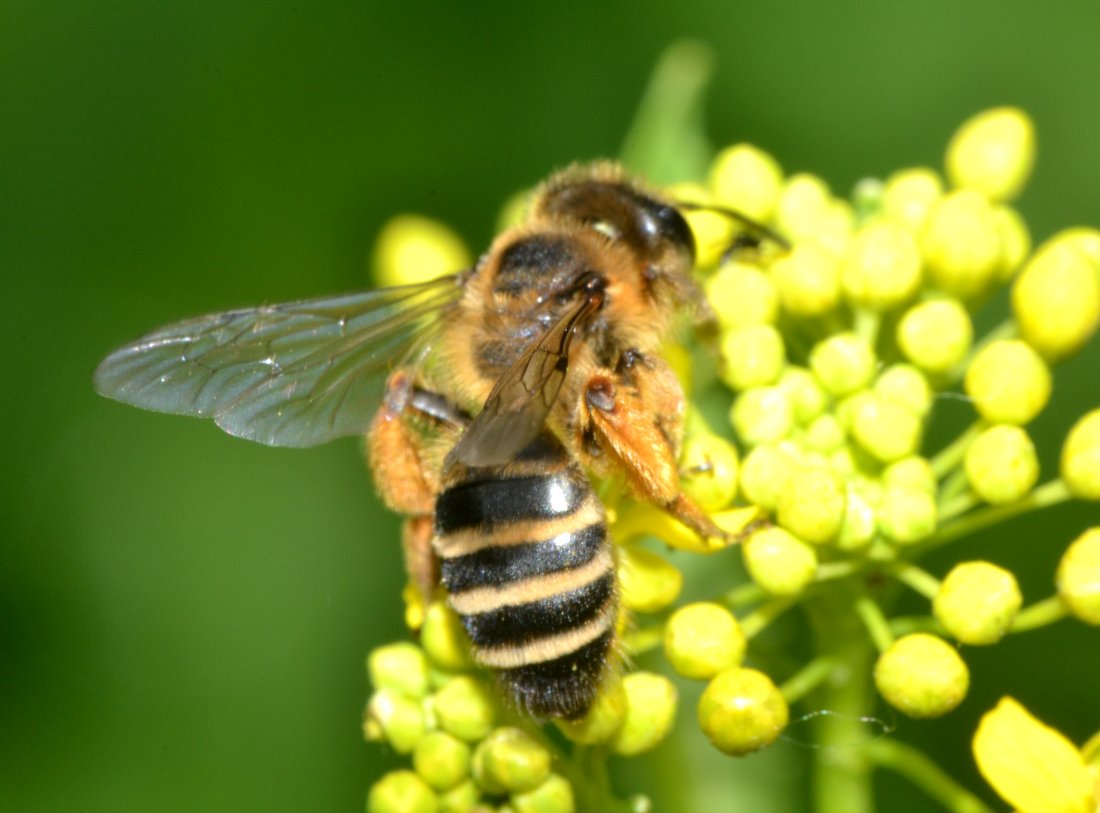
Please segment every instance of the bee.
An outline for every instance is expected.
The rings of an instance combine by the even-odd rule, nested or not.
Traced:
[[[538,189],[526,222],[500,234],[471,269],[421,284],[214,314],[158,329],[106,357],[94,375],[98,393],[145,409],[210,418],[229,434],[275,446],[308,447],[348,435],[364,435],[377,489],[386,505],[407,517],[403,535],[408,571],[426,593],[440,582],[471,640],[476,661],[495,672],[518,708],[537,718],[576,718],[586,714],[613,660],[618,603],[615,564],[605,512],[589,477],[620,477],[634,496],[663,508],[703,536],[726,536],[680,488],[678,465],[686,397],[660,350],[677,313],[703,305],[692,275],[696,245],[682,210],[608,162],[559,171]]]

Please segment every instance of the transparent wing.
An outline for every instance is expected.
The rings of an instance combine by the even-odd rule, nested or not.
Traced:
[[[339,437],[366,432],[386,372],[399,362],[445,308],[458,299],[465,275],[454,275],[420,284],[213,314],[161,328],[112,353],[96,368],[94,385],[99,394],[149,410],[211,418],[229,434],[275,446],[307,447]]]
[[[590,297],[582,300],[572,307],[538,339],[498,381],[491,392],[482,411],[475,417],[451,453],[452,459],[469,466],[498,465],[512,460],[538,436],[558,395],[566,374],[569,345],[581,320],[599,305],[599,299]]]

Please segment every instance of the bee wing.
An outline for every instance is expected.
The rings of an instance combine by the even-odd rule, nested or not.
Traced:
[[[452,459],[468,466],[479,467],[502,464],[513,459],[538,436],[561,388],[567,370],[568,350],[576,329],[582,319],[598,305],[598,300],[586,297],[573,306],[537,340],[524,353],[496,383],[482,410],[473,420],[451,452]]]
[[[148,410],[211,418],[228,434],[275,446],[305,447],[366,431],[386,371],[400,360],[439,314],[459,297],[465,275],[454,275],[419,284],[213,314],[161,328],[112,353],[96,368],[94,387],[101,394]]]

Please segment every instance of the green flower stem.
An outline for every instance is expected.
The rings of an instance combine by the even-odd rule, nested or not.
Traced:
[[[1051,624],[1065,618],[1069,612],[1059,596],[1055,595],[1029,606],[1020,611],[1014,620],[1010,632],[1025,632]]]
[[[915,555],[922,555],[928,551],[956,539],[1030,511],[1052,506],[1070,499],[1072,495],[1063,481],[1056,479],[1034,489],[1028,496],[1014,503],[989,507],[976,511],[943,526],[920,544],[914,547]]]
[[[555,759],[554,769],[569,781],[573,788],[577,810],[604,810],[610,813],[631,813],[633,807],[629,801],[615,797],[612,791],[608,768],[609,762],[609,754],[606,748],[599,746],[581,746],[577,745],[569,757]]]
[[[663,623],[634,630],[624,635],[623,640],[626,649],[635,656],[652,650],[662,645],[665,628]]]
[[[816,571],[814,579],[815,583],[820,583],[829,581],[840,578],[845,578],[861,571],[864,567],[863,562],[853,561],[845,562],[830,562],[819,565]]]
[[[924,753],[895,739],[882,738],[867,744],[863,751],[866,757],[878,766],[888,768],[910,780],[952,813],[993,813],[988,806],[958,783]]]
[[[930,464],[933,472],[937,478],[942,478],[960,466],[967,448],[982,430],[985,425],[980,421],[976,421],[964,431],[946,447],[932,457]]]
[[[857,308],[854,313],[853,326],[853,332],[866,343],[868,347],[873,348],[877,346],[882,319],[880,313],[864,308]]]
[[[935,617],[924,615],[926,616],[915,616],[895,617],[889,621],[889,628],[895,639],[911,633],[922,632],[935,634],[941,637],[947,637],[948,633],[941,623]]]
[[[969,482],[964,468],[960,466],[952,471],[946,478],[939,490],[937,510],[937,514],[941,522],[956,503],[961,503],[963,497],[969,497],[968,507],[972,507],[974,503],[973,497],[968,493]]]
[[[768,598],[768,593],[754,582],[747,582],[724,593],[717,601],[734,610],[760,603]]]
[[[856,614],[865,628],[876,649],[881,652],[886,650],[892,644],[894,639],[885,615],[877,603],[866,594],[858,596],[853,605]]]
[[[740,620],[742,630],[747,639],[751,639],[797,602],[797,598],[789,597],[772,599],[757,608]]]
[[[923,569],[911,563],[899,562],[892,566],[891,570],[900,581],[927,599],[932,600],[938,592],[941,585],[940,581]]]
[[[826,657],[819,657],[808,663],[794,675],[779,687],[780,693],[790,706],[810,692],[819,687],[837,669],[838,664],[834,659]]]
[[[813,728],[816,746],[813,750],[812,780],[814,809],[820,813],[872,813],[874,806],[872,787],[872,766],[864,754],[864,749],[851,746],[866,739],[866,720],[873,712],[874,700],[870,674],[875,651],[865,629],[867,623],[860,613],[874,615],[884,624],[880,610],[864,607],[865,602],[874,605],[864,593],[857,578],[830,583],[807,607],[807,613],[814,630],[816,661],[844,664],[844,669],[828,673],[833,679],[822,681],[812,696],[812,706],[828,711]],[[853,604],[850,597],[853,593],[861,597]]]
[[[967,512],[980,503],[973,493],[964,493],[942,499],[937,508],[938,520],[941,524],[953,519]]]

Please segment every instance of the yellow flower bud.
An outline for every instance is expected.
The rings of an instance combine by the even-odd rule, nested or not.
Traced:
[[[920,456],[910,456],[899,460],[886,467],[882,473],[882,480],[884,485],[914,488],[932,494],[936,492],[937,486],[936,477],[929,460]]]
[[[413,764],[416,771],[431,787],[438,791],[447,791],[457,786],[468,778],[470,766],[470,747],[464,742],[442,731],[434,731],[427,734],[418,741],[413,752]]]
[[[1034,126],[1028,115],[1018,108],[1002,107],[981,112],[968,120],[956,131],[948,145],[946,159],[947,174],[953,185],[978,191],[992,200],[1002,201],[1014,199],[1029,179],[1034,162],[1036,147]]]
[[[807,173],[799,173],[788,178],[781,191],[776,214],[776,222],[780,231],[793,241],[798,242],[808,238],[820,230],[831,200],[831,194],[826,183],[818,177]]]
[[[1100,625],[1100,527],[1094,527],[1086,531],[1071,543],[1063,555],[1058,567],[1056,581],[1060,598],[1073,615],[1083,622],[1093,625]]]
[[[933,399],[932,389],[923,373],[915,367],[907,364],[894,364],[882,371],[875,380],[872,390],[887,401],[902,407],[919,417],[926,416],[931,410]]]
[[[987,645],[996,643],[1008,632],[1022,604],[1022,598],[1015,576],[1009,571],[987,562],[974,561],[957,564],[943,581],[933,601],[933,613],[955,639],[964,644],[975,645]]]
[[[923,429],[922,420],[917,414],[883,397],[878,392],[862,392],[851,398],[847,411],[850,433],[860,446],[881,462],[888,463],[916,453],[920,446]]]
[[[368,797],[367,813],[437,813],[438,807],[436,796],[424,781],[415,773],[409,770],[397,770],[386,774],[372,786]]]
[[[706,280],[705,292],[720,325],[727,329],[760,324],[774,324],[778,318],[779,308],[779,297],[775,285],[766,272],[756,266],[734,261],[723,266]]]
[[[531,790],[521,793],[512,793],[511,798],[511,804],[514,809],[515,813],[575,813],[575,803],[572,787],[567,780],[556,774],[551,774],[542,784]]]
[[[776,260],[771,267],[771,274],[777,289],[782,308],[790,314],[801,317],[812,317],[824,315],[837,307],[840,296],[839,264],[832,254],[812,244],[797,244],[790,252]]]
[[[955,649],[938,637],[923,633],[916,633],[900,638],[881,654],[874,669],[874,681],[880,693],[889,704],[911,717],[922,718],[938,717],[951,711],[964,699],[969,687],[969,674],[965,663]]]
[[[1060,465],[1061,477],[1076,498],[1088,500],[1100,500],[1100,408],[1090,412],[1080,418],[1071,429],[1063,446]]]
[[[843,256],[847,249],[855,230],[856,217],[852,206],[848,201],[841,199],[832,199],[820,220],[818,227],[806,241],[820,247],[834,257],[839,258]]]
[[[1046,364],[1028,344],[1017,340],[998,340],[987,345],[976,354],[966,371],[964,387],[979,414],[990,423],[1027,424],[1044,408],[1049,399],[1052,386],[1051,374]]]
[[[468,669],[472,666],[469,640],[458,616],[442,601],[436,601],[431,603],[426,610],[420,640],[422,647],[432,663],[446,670],[456,671]]]
[[[587,745],[609,742],[621,728],[626,717],[627,698],[621,679],[613,679],[606,682],[585,716],[576,720],[554,720],[557,726],[567,738],[577,743]]]
[[[943,291],[966,300],[985,294],[996,281],[999,270],[1002,266],[1004,249],[993,208],[986,197],[976,191],[960,190],[942,197],[933,207],[920,237],[921,248],[929,280]]]
[[[783,371],[777,385],[787,395],[793,409],[794,418],[799,424],[807,425],[825,410],[829,397],[821,385],[811,371],[803,367],[788,365]]]
[[[777,688],[768,676],[754,669],[736,668],[721,672],[713,678],[700,699],[697,711],[699,724],[705,734],[716,748],[731,756],[743,756],[771,745],[786,726],[789,716],[788,706]]]
[[[897,330],[897,341],[903,353],[914,364],[931,373],[946,373],[963,361],[970,349],[973,337],[973,327],[969,314],[959,301],[954,299],[939,299],[923,302],[909,309],[900,320]]]
[[[863,549],[874,539],[877,529],[877,514],[874,506],[860,490],[849,485],[847,489],[845,512],[844,519],[835,546],[841,550],[852,551]]]
[[[912,168],[893,173],[886,181],[883,196],[883,209],[886,214],[901,224],[915,235],[919,234],[933,206],[944,193],[942,180],[936,172],[927,168]]]
[[[400,642],[376,648],[368,656],[368,669],[372,686],[377,689],[388,688],[393,689],[411,698],[420,698],[427,694],[429,686],[429,668],[427,660],[422,650],[412,642]]]
[[[472,778],[464,781],[455,787],[438,795],[438,813],[471,813],[481,797],[481,791]]]
[[[913,544],[925,538],[935,530],[937,519],[936,503],[933,494],[921,489],[908,486],[898,486],[890,485],[883,489],[882,497],[877,513],[879,529],[887,538],[900,545]]]
[[[705,511],[716,511],[726,507],[736,495],[739,463],[736,449],[730,442],[720,436],[708,433],[689,435],[685,442],[680,461],[682,490],[689,496]]]
[[[768,510],[774,510],[778,503],[779,497],[797,466],[797,461],[788,446],[773,444],[764,444],[752,448],[742,464],[740,476],[740,488],[747,500]]]
[[[782,528],[770,527],[753,534],[742,546],[742,555],[746,569],[755,583],[773,595],[796,595],[813,581],[818,561],[814,549]]]
[[[1048,360],[1057,361],[1073,356],[1091,337],[1100,325],[1100,274],[1088,257],[1069,240],[1054,240],[1043,245],[1023,268],[1012,289],[1012,306],[1023,338]]]
[[[413,581],[408,581],[402,589],[402,599],[405,606],[404,616],[405,624],[410,630],[417,631],[423,626],[427,603],[422,589]]]
[[[829,452],[835,450],[843,444],[846,438],[846,431],[837,417],[831,413],[825,413],[815,418],[806,428],[804,439],[805,445],[810,449],[822,452]]]
[[[787,436],[793,427],[793,411],[786,393],[776,386],[755,388],[744,391],[736,398],[730,412],[730,421],[742,441],[749,446],[755,446],[762,443],[775,442]]]
[[[747,144],[739,144],[721,150],[710,169],[709,184],[717,201],[723,205],[737,210],[758,221],[766,221],[770,219],[775,209],[783,181],[782,171],[775,159],[757,148]]]
[[[633,545],[620,548],[618,571],[623,606],[630,610],[640,612],[657,612],[672,603],[679,594],[683,583],[682,573],[661,556],[646,549]]]
[[[876,311],[883,311],[898,306],[915,295],[921,283],[922,261],[916,241],[909,231],[887,220],[879,220],[868,224],[857,232],[841,264],[840,281],[845,297],[854,305]]]
[[[824,544],[833,540],[839,531],[845,514],[846,492],[841,478],[829,469],[798,469],[790,478],[780,496],[777,508],[777,519],[780,524],[801,540],[814,544]]]
[[[745,637],[736,618],[727,609],[716,603],[698,602],[680,608],[668,619],[664,636],[664,650],[666,657],[679,675],[694,679],[709,679],[722,670],[740,665],[747,645]]]
[[[980,499],[990,504],[1003,504],[1016,501],[1027,495],[1038,480],[1039,472],[1038,458],[1033,444],[1025,430],[1017,426],[1004,424],[992,426],[982,431],[966,450],[964,461],[964,468],[971,487]]]
[[[475,780],[489,793],[521,792],[535,788],[550,776],[551,757],[546,748],[521,729],[510,727],[494,729],[477,747],[472,758],[472,767]]]
[[[649,672],[634,672],[625,676],[622,681],[626,699],[626,715],[622,726],[611,740],[611,748],[615,753],[625,756],[633,756],[653,749],[667,736],[674,722],[677,703],[677,689],[667,677]]]
[[[860,464],[857,460],[857,456],[850,444],[845,444],[828,453],[826,463],[832,470],[844,477],[854,476],[859,468]]]
[[[779,377],[785,364],[785,349],[782,336],[774,326],[760,324],[731,329],[723,337],[720,349],[723,364],[720,371],[721,379],[736,391],[775,383]]]
[[[810,368],[827,391],[834,395],[846,395],[857,391],[867,386],[873,379],[876,361],[874,353],[864,340],[852,333],[836,333],[819,342],[812,348],[809,359]]]
[[[424,734],[426,727],[424,715],[419,702],[392,689],[384,688],[375,692],[369,700],[364,721],[364,729],[367,739],[374,739],[373,733],[380,732],[382,737],[399,753],[404,754],[410,753]]]
[[[439,725],[444,731],[462,740],[469,742],[476,742],[488,735],[493,725],[495,714],[491,693],[484,685],[470,676],[459,676],[452,679],[434,695],[434,707]]]
[[[460,271],[471,266],[470,254],[461,239],[448,227],[437,221],[417,215],[398,215],[386,223],[376,239],[373,256],[374,274],[377,285],[384,287],[413,284]]]
[[[1057,233],[1050,239],[1050,243],[1065,242],[1073,246],[1087,257],[1095,269],[1100,273],[1100,230],[1088,227],[1073,227]]]

